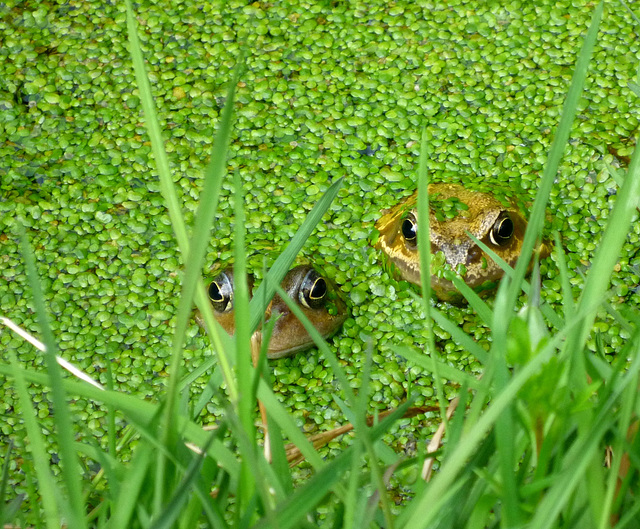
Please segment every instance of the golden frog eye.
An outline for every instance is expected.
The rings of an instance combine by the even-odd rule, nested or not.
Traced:
[[[489,236],[491,243],[498,246],[503,246],[509,243],[514,233],[514,225],[512,220],[507,212],[502,212],[497,219],[490,231]]]
[[[417,223],[415,218],[413,214],[410,214],[403,220],[401,228],[402,234],[406,242],[412,244],[416,244],[417,232]]]
[[[307,274],[302,281],[298,296],[300,304],[308,308],[316,309],[322,307],[328,290],[326,281],[316,271],[312,269]]]
[[[215,311],[221,313],[228,312],[233,309],[233,286],[231,278],[226,272],[222,272],[212,280],[208,288],[208,294]]]

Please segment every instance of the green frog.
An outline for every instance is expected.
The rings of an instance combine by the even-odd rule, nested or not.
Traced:
[[[478,292],[493,290],[503,275],[502,269],[482,250],[472,240],[467,233],[471,233],[490,248],[513,268],[520,254],[527,222],[513,202],[506,205],[490,194],[468,190],[464,186],[456,184],[435,183],[428,186],[430,205],[430,237],[433,266],[431,280],[432,289],[438,298],[449,301],[457,300],[460,296],[452,282],[444,277],[448,269],[458,273],[468,285]],[[418,224],[416,207],[417,191],[392,209],[386,211],[376,224],[380,234],[376,247],[382,250],[398,269],[402,278],[417,285],[421,285],[417,239]],[[550,254],[550,244],[543,241],[536,250],[542,259]]]
[[[306,316],[325,340],[336,333],[348,316],[347,307],[338,290],[332,282],[318,273],[311,265],[300,265],[287,272],[281,284],[282,289],[295,301]],[[300,322],[291,312],[283,300],[276,294],[266,309],[265,321],[278,317],[268,345],[267,358],[274,359],[290,356],[313,346],[313,341]],[[234,306],[234,289],[233,270],[228,268],[218,274],[208,286],[208,292],[214,311],[215,317],[228,334],[233,335],[235,331]],[[247,275],[250,296],[253,290],[254,279],[252,275]]]

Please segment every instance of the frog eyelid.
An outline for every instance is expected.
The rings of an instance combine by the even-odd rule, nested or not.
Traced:
[[[509,243],[514,233],[514,223],[507,211],[502,211],[489,232],[489,239],[492,244],[498,246],[503,246]]]

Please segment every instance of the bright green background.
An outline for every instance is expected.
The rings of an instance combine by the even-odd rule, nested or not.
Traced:
[[[409,295],[410,285],[390,280],[370,242],[379,213],[414,190],[420,132],[426,125],[430,144],[429,165],[432,179],[515,193],[526,202],[533,196],[593,6],[586,2],[367,2],[276,3],[214,2],[137,3],[139,30],[177,184],[188,221],[192,221],[202,177],[231,70],[244,42],[250,49],[237,100],[228,171],[240,171],[247,193],[247,241],[256,270],[277,253],[333,179],[345,175],[345,186],[324,221],[303,251],[346,291],[352,316],[333,342],[350,376],[358,380],[364,359],[364,339],[371,337],[374,355],[372,408],[387,409],[405,400],[408,389],[421,395],[416,404],[433,403],[433,381],[390,351],[389,344],[424,344],[420,305]],[[0,312],[37,335],[13,222],[18,217],[28,225],[62,354],[101,381],[110,361],[121,391],[152,397],[164,387],[172,321],[180,289],[180,262],[154,170],[127,46],[124,5],[82,1],[60,6],[43,2],[7,3],[0,20],[0,193]],[[549,208],[550,225],[561,232],[577,297],[617,188],[604,163],[624,166],[638,128],[636,97],[627,87],[638,65],[638,38],[630,15],[612,3],[605,15],[580,111]],[[337,382],[315,350],[272,363],[276,390],[307,432],[325,431],[346,421],[332,399]],[[639,227],[636,221],[613,279],[612,303],[639,306]],[[208,266],[227,262],[232,253],[231,178],[226,181],[208,255]],[[12,414],[12,395],[5,385],[0,390],[1,433],[21,443],[20,428]],[[444,305],[448,315],[478,340],[486,343],[485,329],[469,309]],[[478,364],[436,327],[440,350],[454,365],[473,370]],[[603,313],[596,325],[607,353],[613,354],[625,338],[624,332]],[[104,412],[81,400],[76,408],[88,435],[102,435]],[[194,321],[185,358],[189,369],[212,353]],[[1,347],[16,347],[23,363],[41,365],[41,354],[4,329],[0,335]],[[560,299],[552,260],[543,264],[543,294],[548,300]],[[424,431],[404,427],[395,437],[399,449]],[[47,394],[34,393],[40,416],[49,416]],[[212,402],[207,411],[218,413],[221,405]]]

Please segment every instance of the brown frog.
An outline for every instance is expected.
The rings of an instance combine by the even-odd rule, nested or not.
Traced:
[[[333,335],[347,318],[347,307],[338,290],[330,280],[321,276],[314,268],[308,265],[300,265],[289,271],[280,285],[298,305],[306,316],[325,339]],[[289,356],[313,346],[314,343],[302,324],[291,312],[283,300],[276,294],[266,309],[265,322],[277,317],[268,346],[267,358],[274,359]],[[208,292],[214,311],[215,317],[228,334],[233,335],[235,331],[234,306],[234,291],[233,270],[228,268],[217,275],[209,284]],[[254,280],[253,276],[247,275],[250,296],[252,294]]]
[[[467,234],[471,233],[490,248],[511,266],[514,266],[520,254],[527,223],[514,204],[505,205],[490,194],[468,190],[463,185],[436,183],[428,186],[430,202],[430,236],[432,259],[436,273],[431,275],[431,285],[435,294],[442,300],[454,300],[459,297],[454,285],[436,270],[450,269],[460,273],[465,283],[478,292],[494,289],[504,272],[484,251],[479,248]],[[376,247],[382,249],[399,271],[402,278],[417,285],[421,285],[417,239],[417,191],[392,209],[386,211],[376,224],[380,234]],[[548,256],[550,244],[543,242],[536,250],[542,258]]]

